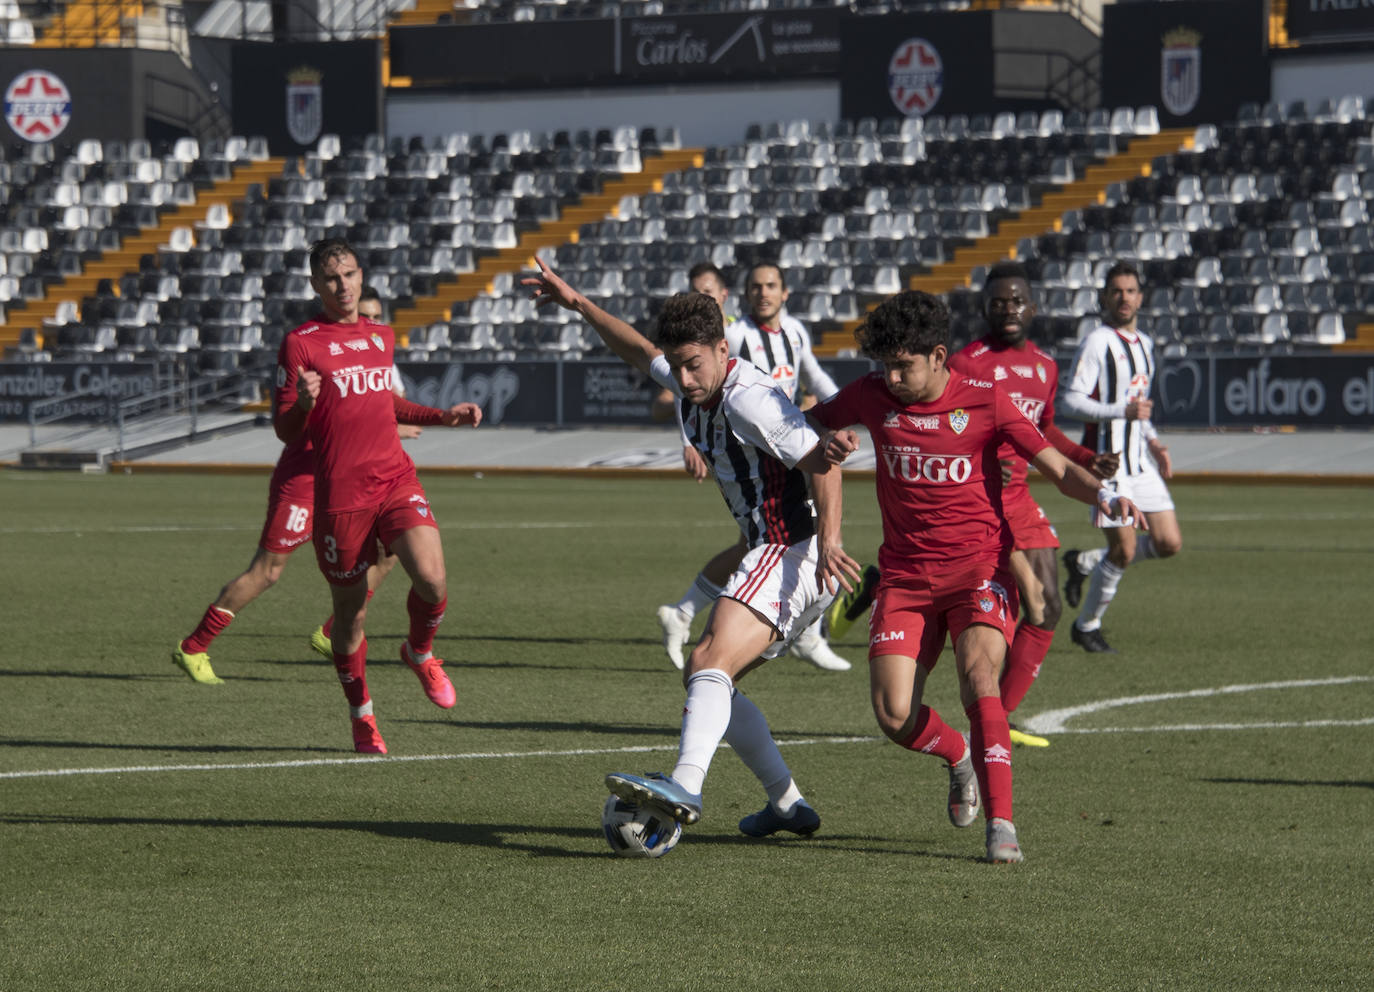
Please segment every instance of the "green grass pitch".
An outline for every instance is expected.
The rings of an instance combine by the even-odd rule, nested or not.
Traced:
[[[877,741],[863,670],[863,625],[836,646],[857,669],[833,675],[784,658],[744,680],[771,722],[799,783],[825,821],[813,839],[749,841],[735,822],[762,804],[761,789],[726,748],[712,765],[704,817],[661,862],[615,859],[598,831],[604,773],[671,767],[683,688],[661,652],[653,608],[678,597],[705,559],[735,536],[716,491],[687,481],[435,476],[425,479],[446,543],[451,605],[437,644],[460,695],[453,711],[433,708],[396,655],[406,625],[400,573],[378,592],[369,616],[371,693],[392,757],[365,761],[352,755],[345,704],[330,667],[308,651],[307,635],[328,613],[327,593],[308,549],[296,555],[280,584],[243,612],[211,651],[223,687],[195,686],[169,663],[169,650],[252,554],[265,505],[266,477],[3,474],[0,663],[0,990],[702,989],[725,990],[1369,989],[1374,983],[1374,724],[1373,517],[1368,488],[1176,486],[1186,548],[1178,559],[1131,568],[1105,626],[1119,657],[1087,657],[1060,635],[1018,719],[1081,706],[1047,750],[1015,750],[1017,820],[1028,861],[1018,867],[981,864],[982,824],[957,832],[944,816],[945,773],[938,761]],[[871,481],[847,482],[846,547],[872,561],[879,535]],[[1043,487],[1036,490],[1068,546],[1092,546],[1085,510]],[[931,702],[954,724],[964,726],[947,653],[931,679]]]

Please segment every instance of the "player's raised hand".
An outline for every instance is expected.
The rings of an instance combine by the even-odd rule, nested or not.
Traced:
[[[1126,420],[1147,420],[1151,418],[1153,405],[1151,400],[1147,398],[1130,399],[1126,404],[1124,414]]]
[[[540,271],[538,276],[528,276],[521,279],[519,284],[533,288],[531,296],[537,306],[541,307],[551,303],[555,303],[567,309],[575,309],[580,295],[558,276],[539,256],[535,255],[534,259]]]
[[[1106,452],[1095,455],[1089,469],[1100,479],[1107,479],[1115,476],[1120,466],[1120,452]]]
[[[405,440],[417,438],[422,435],[423,430],[420,426],[411,424],[398,424],[398,436],[401,440]]]
[[[478,426],[482,419],[482,411],[479,405],[469,402],[462,402],[451,407],[442,414],[441,422],[444,426],[453,427],[470,425],[474,427]]]
[[[312,410],[318,398],[321,388],[322,379],[318,372],[306,369],[298,365],[296,369],[297,375],[296,388],[297,392],[295,405],[306,412]]]
[[[856,432],[847,429],[826,433],[823,444],[823,452],[827,461],[835,465],[840,465],[859,448],[859,439]]]
[[[819,587],[822,592],[838,593],[841,588],[846,592],[852,593],[861,581],[861,566],[845,552],[842,545],[820,542],[818,549],[817,578]]]

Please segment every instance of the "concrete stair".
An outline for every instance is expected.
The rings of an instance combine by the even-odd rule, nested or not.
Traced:
[[[21,331],[28,327],[42,332],[44,319],[53,317],[61,301],[81,302],[83,298],[95,294],[98,283],[104,278],[117,282],[122,275],[138,272],[141,255],[157,252],[159,246],[167,243],[174,227],[194,227],[196,222],[204,220],[211,206],[218,204],[230,205],[243,197],[251,184],[259,183],[265,186],[270,178],[281,174],[284,162],[283,158],[270,158],[261,162],[246,163],[235,168],[231,176],[200,192],[195,203],[178,207],[162,215],[157,226],[145,229],[126,239],[118,250],[110,251],[85,266],[83,272],[48,287],[45,298],[30,301],[25,308],[8,311],[6,325],[0,328],[0,350],[17,342]]]
[[[1354,336],[1340,344],[1331,346],[1331,351],[1349,353],[1374,353],[1374,322],[1362,322],[1356,325]]]
[[[929,273],[912,276],[908,287],[937,294],[968,284],[971,268],[1014,257],[1016,244],[1020,239],[1059,229],[1062,213],[1102,202],[1109,185],[1150,174],[1150,164],[1155,157],[1175,151],[1191,144],[1192,129],[1165,129],[1157,135],[1134,138],[1127,149],[1100,163],[1089,166],[1081,178],[1045,195],[1040,204],[999,222],[997,231],[971,245],[957,249],[950,261],[934,265]],[[815,347],[817,355],[834,355],[840,350],[854,347],[853,332],[862,319],[845,322],[839,331],[827,332]]]
[[[417,299],[413,306],[396,309],[392,323],[401,338],[405,340],[409,328],[450,320],[450,304],[457,300],[471,300],[490,288],[494,277],[503,272],[517,272],[530,266],[532,256],[541,248],[577,242],[580,225],[615,215],[621,197],[662,190],[662,178],[669,173],[703,166],[705,153],[700,149],[663,151],[659,156],[644,156],[641,171],[605,183],[601,194],[584,196],[577,205],[564,208],[558,220],[547,222],[520,235],[516,246],[481,258],[475,271],[458,275],[455,281],[442,282],[434,295]]]

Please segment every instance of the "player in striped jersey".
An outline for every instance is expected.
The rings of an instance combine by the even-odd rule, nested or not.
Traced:
[[[812,353],[809,330],[783,310],[788,296],[781,267],[772,262],[758,262],[747,273],[745,287],[748,315],[726,323],[725,336],[731,355],[745,359],[768,373],[794,403],[801,405],[799,394],[803,387],[817,399],[827,399],[839,389]],[[666,652],[676,668],[684,666],[684,648],[690,637],[693,618],[719,595],[724,581],[735,571],[747,548],[739,542],[715,554],[700,571],[677,603],[660,606],[657,612]],[[820,619],[792,642],[791,653],[825,671],[847,671],[852,665],[833,651],[822,634]],[[693,290],[710,295],[723,308],[728,294],[721,271],[711,263],[698,263],[688,274]],[[695,447],[684,436],[684,464],[698,482],[707,476],[705,464],[695,453]]]
[[[1155,371],[1153,340],[1136,325],[1143,294],[1138,271],[1127,262],[1117,262],[1107,271],[1101,296],[1103,325],[1085,336],[1074,358],[1072,379],[1061,398],[1061,409],[1070,416],[1086,421],[1083,444],[1099,453],[1119,452],[1120,466],[1110,483],[1116,492],[1133,500],[1145,514],[1149,532],[1139,533],[1125,521],[1111,520],[1094,511],[1093,524],[1103,529],[1108,546],[1090,551],[1068,550],[1063,557],[1067,572],[1065,597],[1070,606],[1082,606],[1071,630],[1071,639],[1089,653],[1115,653],[1101,632],[1101,623],[1127,566],[1134,562],[1169,557],[1181,551],[1181,533],[1166,481],[1172,474],[1171,461],[1150,420],[1153,405],[1149,397]],[[1086,595],[1081,591],[1085,578],[1089,581]]]
[[[740,821],[742,833],[762,837],[783,830],[807,836],[820,826],[820,817],[803,799],[759,709],[735,689],[735,681],[767,659],[778,656],[792,637],[811,623],[830,602],[838,585],[847,588],[859,577],[859,565],[844,552],[840,540],[841,479],[826,460],[823,440],[763,370],[729,355],[719,306],[702,293],[681,293],[667,300],[658,325],[661,351],[629,325],[605,313],[537,260],[541,274],[521,280],[540,305],[554,302],[583,316],[619,358],[682,397],[686,434],[707,462],[748,546],[748,553],[729,579],[686,666],[686,695],[678,760],[671,776],[612,773],[605,781],[613,793],[631,801],[652,804],[688,825],[701,817],[701,792],[712,755],[725,739],[762,783],[770,800],[761,811]]]

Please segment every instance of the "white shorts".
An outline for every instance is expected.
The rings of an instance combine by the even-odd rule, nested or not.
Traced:
[[[1141,511],[1147,514],[1168,511],[1176,508],[1164,480],[1152,463],[1149,468],[1133,476],[1122,475],[1103,483],[1118,495],[1131,499]],[[1107,518],[1095,506],[1090,513],[1092,525],[1099,528],[1113,528],[1134,526],[1132,518],[1120,519]]]
[[[778,631],[780,638],[762,653],[764,658],[773,658],[783,654],[791,641],[814,622],[834,599],[834,594],[819,588],[817,578],[817,540],[813,538],[790,546],[767,544],[751,548],[725,585],[722,595],[745,604],[760,615]]]

